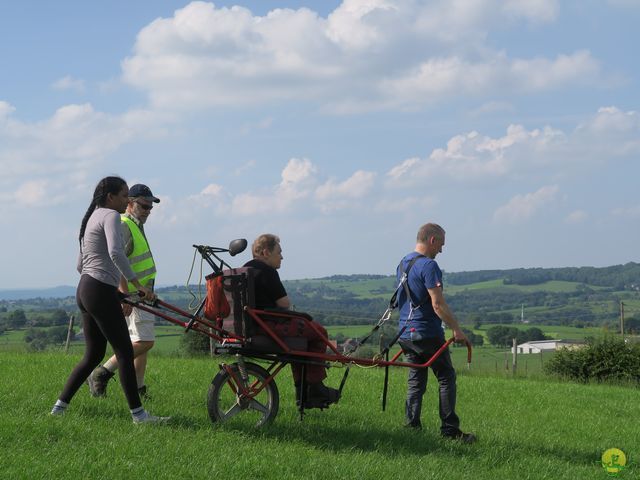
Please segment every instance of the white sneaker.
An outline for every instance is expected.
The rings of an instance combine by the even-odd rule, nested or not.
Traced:
[[[50,415],[55,416],[62,416],[65,414],[66,410],[65,408],[59,408],[55,407],[51,410]]]
[[[169,421],[172,417],[165,417],[157,416],[153,415],[146,411],[145,411],[143,416],[139,417],[133,417],[133,424],[154,423],[164,423]]]

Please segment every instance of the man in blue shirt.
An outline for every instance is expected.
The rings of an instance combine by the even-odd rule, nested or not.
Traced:
[[[399,264],[397,274],[398,282],[406,274],[406,288],[400,288],[398,299],[400,310],[399,327],[404,330],[400,338],[400,343],[409,362],[417,364],[425,363],[445,342],[443,322],[451,328],[456,342],[464,342],[468,341],[445,300],[443,293],[442,273],[435,259],[445,243],[445,231],[438,224],[428,223],[419,228],[415,250],[404,257]],[[456,394],[456,373],[451,361],[450,353],[447,348],[430,367],[439,382],[439,410],[441,421],[441,433],[443,437],[460,440],[466,443],[473,443],[476,439],[475,434],[462,432],[459,427],[460,421],[455,412]],[[421,429],[420,416],[423,396],[426,390],[428,370],[424,368],[409,368],[407,399],[405,405],[406,427]]]

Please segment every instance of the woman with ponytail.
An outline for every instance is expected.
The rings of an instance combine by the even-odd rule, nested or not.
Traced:
[[[118,360],[120,381],[128,403],[134,423],[143,423],[165,421],[169,417],[155,417],[144,410],[139,397],[133,359],[133,350],[125,318],[123,314],[117,289],[122,275],[137,287],[141,298],[152,301],[156,298],[153,292],[142,286],[132,270],[125,254],[122,240],[120,214],[124,213],[128,202],[128,186],[121,177],[105,177],[97,185],[90,205],[82,221],[79,235],[80,251],[78,259],[78,271],[81,275],[76,296],[77,302],[81,312],[86,346],[84,357],[76,366],[69,377],[58,400],[51,411],[52,415],[63,415],[72,398],[94,369],[105,356],[107,341],[111,345]]]

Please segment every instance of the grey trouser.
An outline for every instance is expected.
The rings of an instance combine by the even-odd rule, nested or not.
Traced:
[[[456,398],[456,375],[448,347],[432,364],[431,368],[439,383],[439,413],[441,420],[441,435],[451,435],[459,432],[459,419],[455,412]],[[407,396],[405,407],[406,425],[414,427],[421,427],[420,419],[423,396],[426,390],[427,383],[428,369],[424,368],[409,368]],[[428,338],[416,342],[408,341],[399,341],[404,350],[407,361],[411,363],[422,364],[429,360],[438,349],[445,343],[444,339],[438,338]]]

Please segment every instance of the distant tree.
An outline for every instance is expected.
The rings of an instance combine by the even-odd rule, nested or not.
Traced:
[[[26,331],[24,339],[30,351],[42,351],[51,345],[61,345],[66,341],[67,329],[61,326],[45,329],[39,329],[31,328]]]
[[[527,334],[524,332],[514,327],[496,326],[487,329],[487,337],[492,345],[506,347],[512,345],[513,338],[515,338],[518,344],[527,341]]]
[[[42,316],[44,315],[37,314],[39,315],[31,315],[27,323],[28,326],[33,327],[45,327],[50,325],[50,321],[49,318]]]
[[[624,327],[625,333],[630,334],[640,334],[640,318],[636,317],[631,317],[633,318],[625,319]]]
[[[548,337],[544,335],[544,334],[542,330],[536,327],[528,328],[525,332],[526,336],[526,340],[524,341],[539,341],[546,340]]]
[[[198,356],[210,353],[210,348],[209,337],[200,333],[190,330],[181,337],[179,343],[179,349],[186,354],[190,356]]]
[[[470,330],[465,328],[462,328],[463,333],[465,334],[473,346],[482,346],[484,342],[484,339],[482,335],[478,335],[474,333]]]
[[[56,309],[52,312],[51,317],[51,324],[54,325],[66,325],[69,321],[69,317],[67,312],[63,309]]]
[[[25,313],[22,309],[17,309],[8,313],[6,319],[6,323],[9,328],[18,329],[23,327],[27,324],[27,319]]]
[[[339,344],[344,342],[346,338],[343,333],[339,332],[333,336],[333,340],[335,340]]]

